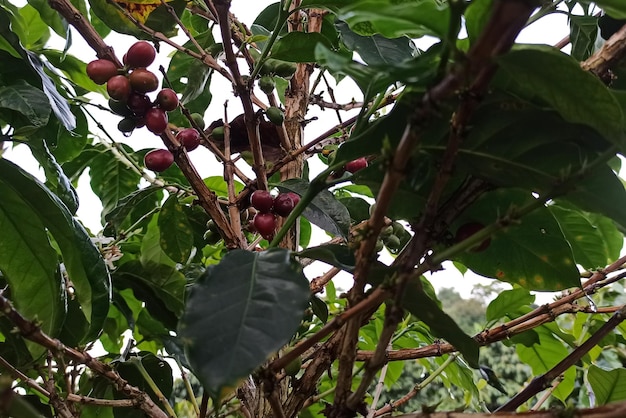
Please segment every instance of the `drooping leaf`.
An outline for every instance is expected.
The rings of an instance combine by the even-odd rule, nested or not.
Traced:
[[[394,66],[401,62],[409,59],[413,57],[417,50],[410,38],[404,37],[389,39],[377,34],[370,36],[362,36],[350,30],[346,23],[340,21],[335,25],[340,35],[342,41],[346,46],[350,50],[358,53],[365,63],[372,65],[383,65]]]
[[[601,215],[587,213],[579,210],[569,204],[556,204],[548,207],[559,223],[559,224],[572,249],[576,263],[587,269],[591,270],[602,267],[619,257],[620,250],[623,243],[623,236],[618,230],[613,222]]]
[[[98,336],[108,311],[110,295],[110,278],[105,262],[82,225],[75,220],[60,199],[36,179],[9,161],[0,158],[0,181],[15,191],[37,214],[54,239],[60,250],[68,277],[74,288],[76,298],[80,304],[80,311],[89,324],[88,333],[82,336],[85,340]]]
[[[539,337],[539,342],[529,347],[522,344],[516,345],[516,350],[521,361],[529,365],[532,369],[534,375],[538,376],[547,372],[566,357],[569,353],[565,345],[544,327],[543,326],[534,329]],[[574,388],[576,375],[576,371],[574,367],[570,367],[563,375],[561,382],[555,389],[553,393],[558,399],[564,402],[571,393]]]
[[[598,406],[605,405],[612,402],[622,401],[626,399],[626,369],[623,368],[610,370],[605,370],[595,365],[591,365],[588,370],[587,375],[587,379],[593,391]]]
[[[318,44],[324,45],[328,48],[333,48],[330,42],[326,37],[319,33],[290,32],[276,41],[272,48],[270,56],[275,59],[291,62],[315,62],[315,49]]]
[[[499,280],[517,284],[526,289],[533,290],[557,290],[580,285],[579,273],[574,260],[571,249],[554,217],[546,207],[540,207],[522,218],[518,224],[511,225],[494,235],[485,250],[478,252],[466,252],[458,255],[454,258],[478,274]],[[489,225],[516,208],[520,208],[534,200],[531,194],[519,190],[510,189],[494,191],[486,194],[469,207],[451,228],[453,235],[462,225],[472,222],[484,225]]]
[[[348,211],[345,206],[338,202],[332,193],[327,190],[322,190],[312,201],[304,211],[303,215],[312,223],[318,226],[331,234],[346,237],[350,226],[350,216]],[[281,191],[288,191],[303,196],[309,187],[309,183],[304,180],[295,178],[287,180],[276,185]]]
[[[193,244],[193,233],[187,217],[175,194],[172,194],[163,205],[159,214],[158,221],[160,232],[160,245],[164,252],[173,260],[180,263],[186,262],[190,255]]]
[[[407,284],[402,302],[404,308],[428,325],[434,335],[444,339],[454,346],[463,356],[469,365],[474,368],[478,368],[479,364],[479,347],[475,340],[466,334],[456,323],[453,319],[440,308],[438,304],[425,293],[419,282],[410,280]]]
[[[17,193],[5,184],[6,179],[0,178],[0,231],[0,270],[9,286],[12,301],[19,312],[28,319],[40,321],[42,330],[51,336],[56,336],[65,315],[64,296],[56,251],[51,246],[44,225],[37,215]]]
[[[304,310],[309,302],[309,286],[299,264],[291,259],[289,251],[276,248],[264,252],[232,251],[225,255],[219,264],[208,270],[201,280],[194,285],[188,298],[184,315],[180,321],[179,334],[185,345],[188,358],[196,375],[213,398],[218,400],[227,388],[236,386],[236,382],[246,376],[289,340],[298,327]]]
[[[11,85],[0,87],[0,108],[10,109],[19,113],[25,117],[33,127],[41,127],[47,124],[51,111],[51,107],[45,94],[40,90],[20,80],[16,83]]]
[[[535,298],[528,290],[519,288],[502,291],[494,300],[489,303],[486,310],[486,317],[487,321],[495,321],[505,316],[511,316],[517,314],[520,307],[530,305],[534,302]]]
[[[559,112],[564,119],[572,123],[584,124],[593,128],[604,136],[608,140],[624,149],[624,141],[622,133],[624,122],[624,117],[618,102],[611,94],[608,89],[597,77],[581,68],[578,62],[571,57],[553,48],[539,45],[519,45],[498,59],[499,68],[514,81],[518,91],[530,98],[535,97],[545,102]]]
[[[349,272],[353,272],[356,264],[355,256],[348,246],[336,244],[327,244],[319,246],[307,248],[295,254],[299,256],[299,257],[312,259],[324,262],[335,267],[342,269]]]

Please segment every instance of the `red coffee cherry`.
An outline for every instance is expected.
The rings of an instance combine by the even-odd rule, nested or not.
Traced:
[[[152,64],[156,56],[156,51],[154,47],[149,43],[144,41],[139,41],[132,45],[129,49],[126,54],[125,64],[132,68],[143,68],[147,67]]]
[[[264,239],[270,240],[273,236],[275,231],[276,225],[276,219],[274,214],[268,213],[257,213],[254,218],[253,223],[255,228]]]
[[[152,103],[149,97],[143,94],[133,92],[130,95],[126,103],[127,107],[137,116],[143,116],[147,111],[153,107]]]
[[[159,107],[167,112],[175,110],[179,104],[179,100],[177,95],[175,91],[168,88],[166,88],[161,90],[158,94],[156,98],[156,102]]]
[[[90,62],[86,68],[86,72],[89,78],[93,80],[97,84],[101,85],[107,82],[112,77],[117,75],[118,68],[113,62],[105,59],[99,59]]]
[[[107,82],[107,91],[110,97],[116,100],[124,102],[129,98],[131,92],[131,88],[130,83],[127,77],[123,75],[117,75],[110,78]]]
[[[351,173],[354,173],[362,169],[367,167],[368,165],[367,159],[363,157],[362,157],[355,160],[348,162],[345,166],[345,170]]]
[[[166,113],[162,109],[156,108],[150,108],[145,114],[144,118],[147,129],[153,133],[159,135],[163,133],[167,127],[168,123],[168,118]]]
[[[176,137],[181,144],[183,145],[188,152],[193,150],[197,148],[200,144],[200,134],[196,129],[192,128],[184,128],[177,133]]]
[[[174,162],[174,158],[173,154],[169,151],[164,149],[156,149],[147,153],[144,158],[144,163],[147,168],[153,171],[157,172],[161,172],[165,170],[171,166]]]
[[[133,90],[140,93],[145,93],[149,92],[154,91],[158,88],[159,83],[158,79],[155,74],[150,71],[145,69],[140,68],[135,70],[130,74],[129,78],[130,84]]]
[[[268,213],[271,211],[274,201],[274,200],[269,191],[263,190],[258,190],[251,194],[250,200],[253,207],[262,213]]]
[[[274,213],[282,217],[287,217],[292,211],[295,205],[292,198],[289,194],[285,193],[284,194],[280,194],[274,199],[273,208]]]

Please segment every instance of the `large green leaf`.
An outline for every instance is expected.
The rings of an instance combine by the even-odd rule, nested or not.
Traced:
[[[522,344],[517,344],[516,349],[520,359],[531,367],[534,375],[537,376],[544,374],[550,370],[566,357],[569,353],[565,345],[543,326],[533,330],[538,334],[539,342],[529,346]],[[560,383],[555,389],[553,393],[558,399],[564,402],[571,393],[574,388],[576,375],[576,371],[574,367],[569,367],[565,372]]]
[[[335,26],[340,33],[341,39],[348,49],[358,53],[362,60],[369,65],[385,65],[394,66],[401,62],[412,58],[417,51],[412,41],[407,37],[403,37],[391,39],[386,38],[378,34],[371,36],[362,36],[352,31],[345,22],[337,22]]]
[[[30,320],[39,320],[43,331],[54,337],[57,333],[65,315],[64,298],[61,277],[58,271],[58,261],[56,252],[51,246],[44,225],[37,215],[21,197],[0,178],[0,231],[0,270],[9,286],[11,299],[20,313]]]
[[[583,212],[570,205],[557,203],[548,207],[558,221],[561,228],[572,249],[576,263],[587,269],[595,269],[603,267],[618,258],[623,244],[623,236],[612,221],[600,215]]]
[[[288,341],[298,327],[309,300],[310,293],[308,283],[299,264],[290,257],[290,253],[283,249],[273,249],[263,252],[250,252],[242,250],[234,250],[224,256],[219,264],[210,269],[192,288],[179,327],[179,335],[185,344],[188,357],[195,373],[213,398],[219,398],[227,388],[236,386],[236,382],[245,377]]]
[[[45,94],[40,90],[20,80],[16,83],[8,86],[0,87],[0,108],[9,109],[18,112],[26,118],[33,127],[41,127],[47,124],[51,111],[50,104]]]
[[[395,38],[407,35],[414,38],[426,35],[431,35],[441,38],[445,37],[449,21],[449,8],[436,0],[418,0],[407,2],[400,2],[392,0],[364,0],[356,2],[352,1],[316,0],[304,0],[301,5],[303,8],[312,7],[319,7],[326,8],[334,12],[338,19],[345,21],[353,31],[364,36],[369,36],[378,33],[388,38]]]
[[[519,313],[518,310],[521,307],[530,305],[534,302],[535,298],[528,290],[519,288],[507,290],[500,292],[498,296],[488,304],[486,311],[486,319],[489,321],[494,321],[506,316],[512,317]]]
[[[319,33],[291,32],[278,39],[273,46],[271,52],[271,58],[291,62],[314,62],[316,58],[315,55],[315,49],[318,44],[322,44],[329,48],[333,48],[330,42],[326,37]]]
[[[591,365],[588,370],[587,375],[587,379],[594,393],[597,405],[601,406],[613,402],[626,400],[626,369],[623,368],[610,370],[605,370],[595,365]]]
[[[158,224],[160,231],[160,245],[164,252],[173,260],[179,263],[183,263],[187,261],[190,255],[193,244],[193,233],[188,219],[176,195],[172,194],[163,205],[159,214],[158,220]]]
[[[346,207],[337,200],[332,193],[327,190],[322,190],[305,209],[303,215],[312,223],[323,229],[331,234],[346,237],[348,233],[350,225],[350,215]],[[301,196],[305,195],[309,187],[309,183],[304,180],[295,178],[287,180],[276,185],[281,191],[286,191],[293,192]]]
[[[92,242],[90,237],[81,224],[76,221],[65,206],[56,195],[32,176],[10,162],[6,160],[0,159],[0,181],[15,191],[30,207],[34,211],[53,237],[60,250],[68,277],[74,288],[76,298],[80,304],[80,312],[89,324],[88,334],[83,336],[83,341],[96,337],[99,333],[108,311],[110,295],[110,277],[105,263],[99,251]]]
[[[608,140],[624,149],[623,129],[624,123],[624,116],[618,102],[611,94],[608,89],[597,77],[581,68],[578,62],[571,57],[551,47],[539,45],[520,45],[498,59],[499,68],[514,81],[516,90],[528,98],[537,98],[551,106],[561,114],[564,119],[570,122],[587,125],[604,135]]]
[[[422,288],[419,282],[412,280],[407,283],[402,301],[403,307],[414,315],[428,325],[434,335],[444,339],[454,346],[464,357],[468,364],[474,368],[478,368],[479,362],[479,347],[476,341],[462,330],[450,316],[443,311],[436,301],[430,298]]]
[[[516,284],[531,290],[557,290],[580,285],[579,273],[573,258],[572,251],[561,230],[559,225],[547,208],[541,207],[522,218],[519,223],[510,225],[506,229],[495,234],[491,239],[490,245],[482,252],[466,252],[453,258],[480,275]],[[488,192],[466,210],[460,218],[451,228],[454,234],[462,225],[472,222],[488,225],[505,216],[510,210],[514,210],[532,202],[534,198],[530,193],[512,189]]]

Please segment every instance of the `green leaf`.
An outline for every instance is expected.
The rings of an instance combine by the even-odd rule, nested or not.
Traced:
[[[218,196],[223,197],[228,197],[228,186],[223,176],[212,176],[204,179],[204,182],[207,187]],[[236,193],[240,193],[244,188],[243,184],[237,181],[234,181],[235,189]]]
[[[308,281],[303,274],[299,263],[290,258],[289,251],[277,248],[262,252],[250,252],[242,250],[234,250],[226,254],[219,264],[208,270],[199,282],[194,285],[188,298],[184,315],[181,319],[178,332],[186,347],[186,351],[194,372],[213,399],[218,400],[229,387],[235,387],[238,380],[244,378],[287,342],[299,326],[304,311],[308,306],[310,294]]]
[[[142,351],[136,355],[133,353],[127,361],[121,361],[114,363],[115,368],[118,373],[132,385],[149,394],[155,402],[159,402],[160,399],[153,390],[140,370],[142,366],[157,386],[165,398],[170,398],[173,388],[173,376],[171,366],[162,358],[157,356],[150,352]]]
[[[290,32],[276,41],[273,46],[271,52],[271,58],[290,62],[316,62],[315,49],[318,44],[321,44],[332,50],[332,45],[326,37],[319,33]]]
[[[516,350],[520,359],[531,367],[534,375],[538,376],[547,372],[555,366],[567,356],[569,352],[565,345],[544,327],[542,326],[533,330],[539,335],[539,342],[529,347],[522,344],[516,345]],[[563,379],[555,389],[553,393],[558,399],[564,402],[571,393],[574,388],[575,383],[576,371],[574,367],[570,367],[563,375]]]
[[[624,149],[623,129],[624,117],[618,102],[611,94],[606,86],[594,75],[582,69],[575,59],[551,47],[540,45],[518,45],[508,53],[498,58],[498,63],[502,71],[514,80],[519,91],[528,97],[537,97],[558,111],[564,119],[570,122],[590,126],[606,137],[606,139]]]
[[[594,0],[593,3],[602,8],[605,12],[609,14],[613,17],[617,19],[626,19],[626,5],[620,0]],[[581,3],[590,3],[586,0]]]
[[[553,213],[572,249],[576,263],[587,269],[593,270],[605,266],[612,261],[618,258],[623,242],[623,236],[610,220],[600,215],[583,212],[570,205],[557,203],[549,206],[549,210]]]
[[[309,245],[312,233],[312,229],[311,224],[306,218],[300,216],[299,220],[300,232],[299,243],[300,247],[305,248]]]
[[[370,36],[362,36],[349,29],[348,25],[344,22],[339,21],[335,25],[340,34],[342,41],[349,50],[357,52],[363,61],[370,65],[383,65],[394,66],[401,62],[412,58],[417,51],[416,48],[410,38],[404,37],[389,39],[377,34]]]
[[[400,2],[392,0],[363,0],[356,2],[325,0],[306,0],[301,3],[301,8],[316,7],[326,8],[334,12],[339,20],[345,21],[353,31],[364,36],[370,36],[377,33],[388,38],[396,38],[407,35],[413,39],[425,35],[430,35],[441,38],[445,37],[448,25],[450,12],[448,7],[435,0],[419,0],[407,2]]]
[[[595,42],[598,34],[598,17],[594,16],[585,16],[569,15],[570,25],[570,38],[572,45],[571,55],[578,61],[583,61],[590,57],[594,51]]]
[[[20,16],[26,29],[23,33],[20,33],[20,39],[25,48],[31,50],[36,49],[44,45],[48,40],[50,36],[50,29],[46,23],[41,19],[36,9],[29,4],[28,4],[20,9]]]
[[[490,244],[483,252],[465,252],[453,258],[480,275],[515,284],[530,290],[559,290],[580,285],[579,273],[573,258],[572,251],[561,230],[559,225],[547,208],[541,207],[522,218],[519,224],[512,225],[492,236]],[[516,208],[520,208],[534,200],[530,193],[513,189],[495,191],[485,194],[463,213],[457,222],[451,227],[451,231],[455,231],[463,225],[470,222],[477,222],[484,225],[489,225]]]
[[[465,20],[468,36],[471,44],[474,44],[478,38],[488,20],[491,14],[493,0],[475,0],[470,3],[465,12]]]
[[[61,51],[49,49],[44,49],[41,53],[45,56],[52,65],[61,71],[74,83],[87,91],[98,92],[104,95],[106,91],[106,85],[97,85],[87,76],[86,71],[87,64],[71,55],[65,54]]]
[[[28,3],[32,6],[38,11],[41,18],[48,26],[54,30],[56,34],[64,38],[66,37],[67,31],[69,26],[66,20],[62,18],[58,12],[51,8],[49,4],[44,0],[28,0]]]
[[[305,209],[303,214],[309,221],[333,235],[347,236],[350,225],[350,216],[348,210],[336,199],[332,193],[327,190],[322,190]],[[294,178],[285,181],[275,185],[282,191],[293,192],[301,196],[305,195],[309,187],[309,183],[305,180]]]
[[[434,335],[444,339],[454,346],[463,356],[469,365],[474,368],[478,368],[479,364],[479,347],[475,340],[464,332],[449,315],[444,312],[436,302],[425,293],[420,282],[410,280],[407,284],[402,302],[403,306],[412,314],[428,325]]]
[[[176,195],[172,194],[163,205],[159,214],[158,220],[158,224],[160,231],[160,245],[164,252],[173,260],[179,263],[183,263],[187,261],[190,255],[194,241],[192,229],[180,203]]]
[[[47,124],[51,111],[50,104],[45,94],[40,90],[20,80],[16,84],[0,87],[0,108],[10,109],[20,113],[29,121],[32,126],[41,127]]]
[[[535,296],[531,294],[525,289],[517,288],[515,289],[507,290],[500,292],[498,296],[488,304],[486,311],[486,317],[487,321],[495,321],[505,316],[511,317],[518,313],[518,308],[530,305],[535,301]]]
[[[133,192],[119,200],[116,207],[105,216],[105,221],[113,227],[115,231],[119,230],[122,224],[122,223],[133,210],[144,202],[149,202],[153,201],[155,193],[162,191],[162,187],[151,185],[139,190]]]
[[[591,365],[588,370],[587,375],[587,379],[593,391],[598,406],[605,405],[612,402],[622,401],[626,399],[626,369],[623,368],[610,370],[605,370],[595,365]]]
[[[71,215],[61,200],[36,179],[7,160],[0,159],[0,181],[15,191],[37,214],[56,242],[60,250],[68,277],[75,289],[75,296],[80,304],[80,311],[89,324],[88,334],[83,337],[85,341],[98,335],[108,311],[110,295],[110,279],[106,265],[100,253],[83,227]]]
[[[64,302],[64,290],[61,285],[62,279],[58,271],[58,261],[56,252],[51,246],[44,225],[33,209],[12,189],[5,183],[6,179],[0,177],[0,229],[2,233],[0,237],[0,270],[9,286],[11,298],[17,310],[26,318],[40,321],[42,330],[52,336],[56,336],[65,315]]]
[[[295,254],[302,258],[308,258],[320,261],[349,272],[353,272],[356,264],[354,253],[348,246],[336,244],[328,244],[319,246],[307,248]]]

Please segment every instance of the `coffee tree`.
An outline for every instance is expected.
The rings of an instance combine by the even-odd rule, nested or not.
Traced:
[[[626,142],[626,73],[620,61],[626,50],[626,5],[621,1],[452,0],[374,1],[286,0],[270,5],[251,22],[238,20],[226,0],[189,1],[33,0],[24,5],[3,1],[0,10],[0,119],[2,150],[25,145],[42,169],[39,179],[14,160],[0,157],[0,356],[2,413],[11,416],[122,416],[375,417],[402,411],[430,383],[449,389],[450,399],[421,403],[424,416],[448,416],[497,408],[505,416],[530,410],[532,416],[554,416],[567,405],[581,415],[622,416],[626,413],[623,265],[620,255],[626,223],[626,191],[618,174]],[[452,319],[430,285],[444,269],[468,270],[511,286],[488,304],[483,326],[470,336]],[[552,13],[567,13],[571,36],[556,46],[515,44],[518,33]],[[78,178],[86,178],[102,205],[102,231],[88,231],[76,215]],[[353,82],[361,95],[346,104],[336,101],[334,92]],[[513,382],[521,391],[510,394],[510,381],[528,375],[503,366],[515,362],[533,371],[533,380]],[[233,87],[227,103],[212,101],[218,77]],[[553,303],[535,307],[532,291],[563,291]],[[200,160],[189,157],[202,152],[220,174],[203,178]],[[407,393],[390,399],[390,388],[400,379]],[[127,35],[128,42],[106,43],[111,31]],[[310,113],[313,108],[323,108],[328,128]],[[80,36],[93,51],[71,48]],[[429,36],[431,47],[418,48],[414,40]],[[145,148],[144,137],[159,139],[161,146]],[[231,111],[233,102],[239,102],[244,113]],[[505,398],[495,402],[491,387]],[[571,43],[570,55],[559,50]]]

